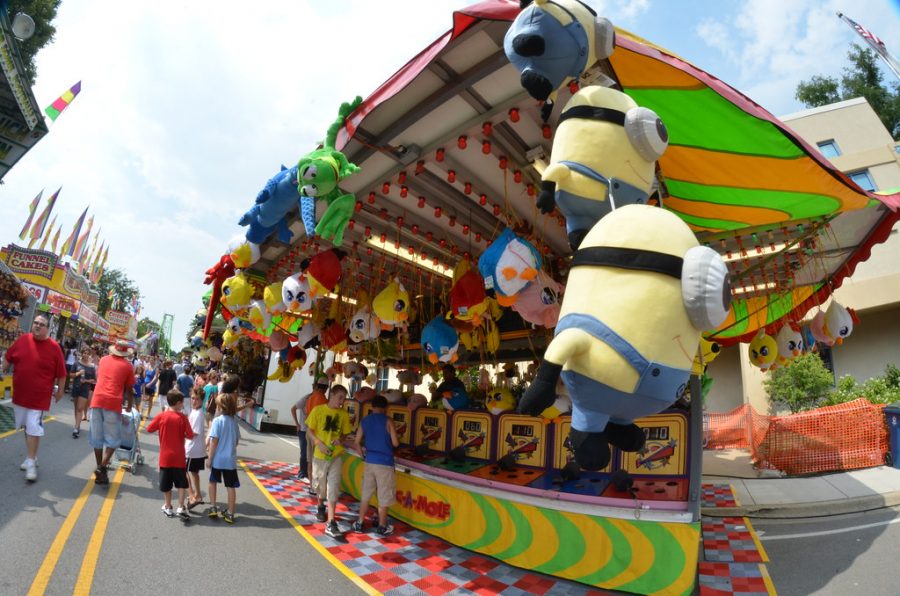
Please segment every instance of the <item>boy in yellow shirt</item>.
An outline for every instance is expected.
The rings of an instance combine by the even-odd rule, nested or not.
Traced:
[[[344,437],[353,433],[348,413],[343,407],[347,394],[346,388],[341,385],[333,385],[329,391],[327,403],[313,408],[306,420],[306,424],[313,437],[312,441],[315,447],[313,458],[313,485],[318,497],[317,520],[326,522],[325,533],[329,536],[337,538],[343,535],[335,519],[336,505],[340,492],[343,446],[341,442]]]

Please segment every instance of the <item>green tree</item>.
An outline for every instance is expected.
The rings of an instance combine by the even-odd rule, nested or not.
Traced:
[[[24,74],[29,84],[33,86],[36,75],[35,57],[42,48],[54,40],[56,29],[52,23],[56,16],[61,0],[9,0],[9,14],[11,19],[19,12],[27,14],[35,21],[35,34],[27,40],[17,42],[18,49],[24,65]]]
[[[808,107],[816,107],[861,96],[865,98],[879,117],[894,139],[900,135],[900,82],[893,82],[889,88],[883,84],[883,75],[878,66],[878,58],[875,53],[854,43],[848,51],[847,57],[852,65],[843,69],[843,75],[839,81],[833,77],[813,76],[810,80],[799,83],[796,89],[795,98]]]
[[[763,381],[763,385],[768,395],[773,402],[785,405],[794,413],[817,406],[819,400],[825,397],[833,387],[833,377],[817,354],[807,353],[795,358],[787,366],[777,368]]]
[[[142,337],[151,331],[156,331],[158,334],[160,330],[160,324],[147,317],[142,318],[144,319],[139,320],[137,328],[137,336]]]
[[[132,303],[133,299],[141,295],[139,289],[125,273],[117,269],[107,269],[103,273],[97,285],[100,296],[98,307],[98,313],[104,317],[109,310],[119,310]]]

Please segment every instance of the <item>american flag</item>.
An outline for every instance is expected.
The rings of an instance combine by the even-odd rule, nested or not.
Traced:
[[[883,59],[898,78],[900,78],[900,64],[888,51],[883,41],[870,31],[852,19],[843,14],[838,11],[837,15],[863,38],[870,47]]]

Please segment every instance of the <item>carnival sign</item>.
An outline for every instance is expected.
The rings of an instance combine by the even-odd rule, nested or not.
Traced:
[[[57,255],[51,252],[23,248],[15,245],[9,245],[7,255],[7,264],[13,272],[29,275],[37,275],[52,281],[58,258]]]
[[[49,289],[46,302],[54,312],[60,312],[67,313],[70,315],[78,312],[79,308],[79,303],[73,298],[60,293]]]
[[[44,302],[45,296],[48,288],[22,281],[21,283],[35,300],[36,304],[40,304]]]

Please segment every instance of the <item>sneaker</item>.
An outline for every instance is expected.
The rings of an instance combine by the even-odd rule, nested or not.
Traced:
[[[35,462],[31,460],[27,460],[25,463],[25,479],[30,482],[36,481],[37,477],[36,466]]]
[[[338,538],[343,535],[336,521],[332,521],[326,524],[325,533],[327,535],[334,538]]]
[[[161,508],[161,509],[164,515],[169,518],[173,518],[176,515],[172,508],[164,505]]]
[[[317,506],[316,517],[317,521],[322,522],[326,521],[327,517],[325,504]]]
[[[377,534],[384,537],[392,535],[394,531],[394,526],[389,523],[383,526],[379,526],[376,530]]]
[[[363,533],[364,531],[364,525],[362,521],[358,520],[352,523],[351,527],[352,531],[358,533]]]
[[[190,519],[190,517],[187,511],[184,507],[179,506],[175,514],[176,515],[180,518],[183,519]]]
[[[310,486],[309,490],[308,491],[309,496],[313,497],[317,497],[317,492]]]
[[[24,471],[27,469],[26,465],[29,459],[25,459],[19,466],[20,470]],[[38,462],[36,458],[33,461],[33,462],[36,468],[38,466]]]
[[[216,506],[212,506],[214,507],[211,507],[208,513],[208,517],[211,519],[218,519],[220,514],[218,509]]]
[[[80,435],[80,429],[76,428],[74,430],[73,428],[72,435],[73,439],[78,439]]]
[[[108,474],[107,473],[106,468],[101,466],[95,470],[95,484],[102,485],[109,484]]]
[[[227,511],[225,512],[224,512],[222,518],[223,516],[224,521],[229,524],[234,524],[235,520],[235,518],[233,514]]]

